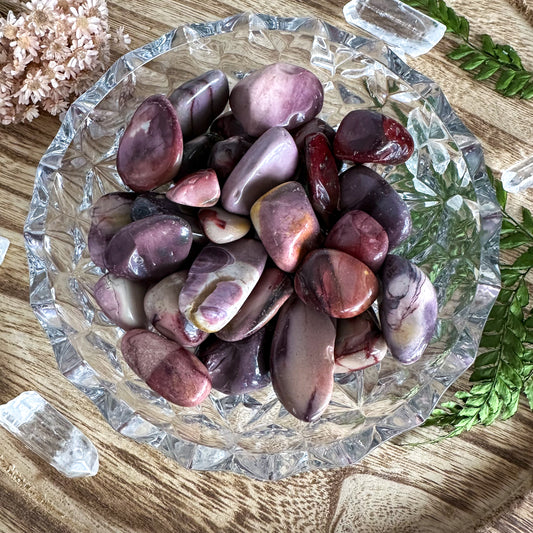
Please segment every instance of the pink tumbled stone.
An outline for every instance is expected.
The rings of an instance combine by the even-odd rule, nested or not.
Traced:
[[[343,251],[365,263],[372,271],[377,272],[381,266],[387,254],[389,243],[387,234],[383,227],[372,217],[363,211],[356,210],[352,210],[339,219],[333,227],[327,237],[324,246],[327,248],[335,249]]]
[[[198,212],[198,218],[205,234],[209,240],[217,244],[223,244],[235,241],[245,236],[251,228],[251,224],[248,218],[243,217],[230,213],[219,207],[203,208]]]
[[[215,171],[211,169],[203,169],[188,175],[179,180],[175,185],[167,191],[166,196],[168,199],[176,203],[193,207],[207,207],[214,206],[217,202],[220,196],[220,188],[217,176]]]

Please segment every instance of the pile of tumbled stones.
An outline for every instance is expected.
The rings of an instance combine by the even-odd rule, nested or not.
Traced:
[[[88,245],[92,261],[107,272],[95,285],[93,296],[107,317],[126,331],[121,342],[122,355],[133,371],[161,396],[181,406],[199,405],[213,388],[227,394],[243,394],[271,383],[282,405],[299,420],[312,421],[319,417],[331,399],[335,373],[356,371],[380,362],[387,352],[406,365],[420,359],[434,333],[437,317],[437,298],[432,284],[422,271],[406,259],[389,253],[411,233],[409,209],[394,188],[363,163],[401,164],[413,153],[413,140],[404,127],[393,119],[371,110],[355,110],[347,114],[336,130],[317,117],[323,106],[323,88],[317,76],[304,68],[279,62],[248,74],[231,91],[222,71],[210,71],[181,85],[168,97],[154,94],[138,106],[121,139],[117,155],[117,170],[125,185],[133,191],[107,194],[94,203]],[[378,298],[379,320],[370,306]],[[343,162],[354,164],[338,175]],[[221,115],[229,101],[231,111]]]

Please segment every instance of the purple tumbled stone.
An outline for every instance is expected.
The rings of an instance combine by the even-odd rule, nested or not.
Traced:
[[[251,73],[237,83],[230,95],[230,105],[234,115],[244,128],[247,134],[256,137],[262,134],[270,128],[277,126],[281,126],[290,130],[297,127],[313,118],[321,111],[323,103],[323,90],[321,82],[311,71],[295,65],[284,63],[275,63],[262,68]]]
[[[220,116],[211,124],[210,131],[223,137],[226,139],[235,136],[243,136],[247,135],[243,127],[235,117],[233,113],[227,112]]]
[[[407,204],[387,181],[374,171],[364,166],[353,166],[340,175],[340,210],[345,211],[357,209],[364,211],[373,217],[387,232],[390,250],[396,247],[408,237],[412,228],[411,216]]]
[[[269,367],[270,349],[270,337],[264,327],[245,339],[235,342],[227,342],[214,337],[209,341],[201,346],[198,355],[208,370],[211,378],[213,388],[225,394],[241,394],[262,388],[270,383]]]
[[[229,91],[228,81],[225,74],[219,70],[210,70],[193,79],[186,82],[173,91],[169,98],[176,111],[179,122],[183,133],[183,137],[186,141],[206,132],[212,122],[224,109],[228,101]]]
[[[156,215],[130,223],[115,234],[107,246],[105,256],[105,266],[112,274],[134,280],[155,279],[161,278],[177,270],[180,265],[187,257],[191,248],[192,238],[190,226],[185,220],[177,216],[165,215]]]
[[[212,169],[203,169],[183,177],[172,187],[166,192],[166,197],[173,202],[183,205],[195,207],[209,207],[213,206],[217,203],[220,196],[220,188],[216,172]]]
[[[291,134],[292,134],[299,152],[303,153],[305,146],[305,141],[307,136],[312,134],[321,133],[325,135],[331,145],[332,145],[335,135],[335,130],[323,120],[318,118],[314,118],[297,129],[292,131]]]
[[[318,419],[328,405],[332,395],[333,385],[335,330],[334,320],[306,305],[295,296],[284,304],[280,311],[272,341],[270,363],[273,388],[284,407],[298,419],[308,422]]]
[[[276,127],[268,130],[250,147],[237,164],[227,179],[222,189],[221,200],[222,206],[229,212],[242,215],[248,215],[253,204],[259,197],[277,185],[291,179],[297,167],[298,161],[298,153],[292,137],[284,128]]]
[[[225,181],[250,147],[252,144],[248,137],[240,136],[234,136],[218,142],[214,145],[210,153],[207,166],[214,169],[222,183]]]
[[[389,243],[387,234],[383,227],[373,218],[365,212],[357,210],[353,210],[348,212],[336,222],[330,231],[324,243],[324,247],[343,251],[365,263],[372,271],[377,272],[385,259],[388,251],[388,247]]]
[[[185,143],[183,147],[183,155],[180,168],[173,181],[175,181],[189,174],[205,168],[210,168],[210,165],[205,166],[212,149],[222,138],[216,134],[206,133],[192,139]]]
[[[379,313],[382,331],[392,355],[401,362],[405,364],[410,364],[416,361],[422,356],[434,333],[437,321],[438,311],[437,295],[434,286],[422,270],[405,258],[390,254],[386,258],[381,270],[382,290],[382,296],[379,306]]]
[[[216,333],[220,339],[231,342],[238,341],[253,334],[263,327],[273,318],[284,303],[293,293],[293,286],[290,277],[275,267],[265,269],[261,277],[251,293],[237,314],[226,326]]]
[[[277,266],[285,272],[293,272],[309,251],[318,247],[322,239],[318,221],[303,187],[298,182],[290,181],[276,187],[258,199],[253,205],[250,213],[253,225],[267,252]]]
[[[185,347],[191,347],[199,345],[207,338],[208,334],[200,330],[187,320],[179,309],[179,295],[187,277],[187,271],[181,271],[172,274],[164,278],[148,290],[144,298],[144,310],[148,320],[161,334],[170,339]]]
[[[200,329],[212,333],[220,330],[234,317],[242,306],[261,276],[267,259],[267,255],[261,243],[251,239],[241,239],[232,243],[220,245],[214,244],[208,244],[198,255],[190,267],[187,279],[180,294],[179,305],[180,309],[187,319]]]

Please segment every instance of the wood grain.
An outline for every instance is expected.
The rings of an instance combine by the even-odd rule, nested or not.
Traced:
[[[165,531],[194,532],[391,532],[395,533],[520,532],[533,531],[533,452],[532,441],[533,414],[523,401],[516,417],[488,428],[477,428],[461,437],[437,443],[411,447],[410,442],[432,439],[436,434],[422,428],[385,445],[352,468],[307,473],[275,483],[264,483],[225,473],[190,472],[148,447],[136,444],[114,432],[100,416],[95,406],[57,372],[51,347],[28,305],[28,274],[22,232],[33,187],[34,169],[60,125],[55,118],[41,117],[29,125],[0,128],[0,233],[12,242],[5,261],[0,268],[0,404],[27,390],[37,390],[88,434],[99,450],[101,466],[97,477],[80,480],[66,480],[3,430],[0,451],[0,532],[142,532]],[[533,103],[496,95],[489,84],[477,83],[444,56],[453,44],[448,36],[434,50],[410,64],[436,81],[443,89],[455,110],[482,142],[488,163],[498,172],[533,151]],[[342,17],[342,1],[273,0],[267,6],[248,0],[202,3],[191,0],[116,0],[108,2],[112,27],[125,26],[135,48],[154,39],[172,27],[187,22],[216,19],[242,11],[268,11],[277,15],[316,15],[344,29],[349,29]],[[499,42],[512,44],[520,53],[527,68],[533,70],[533,30],[531,26],[532,0],[449,0],[449,4],[470,20],[473,34],[489,33]],[[533,192],[509,200],[516,210],[521,204],[533,207]]]

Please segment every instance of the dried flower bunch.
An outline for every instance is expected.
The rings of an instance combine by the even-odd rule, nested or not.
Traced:
[[[112,41],[125,48],[130,42],[129,36],[120,27],[113,39],[109,33],[108,12],[105,0],[32,0],[24,4],[20,2],[20,12],[17,16],[10,10],[6,18],[0,17],[0,121],[3,125],[34,120],[42,110],[54,115],[64,113],[69,105],[73,96],[81,94],[99,77],[110,61],[110,46]]]

